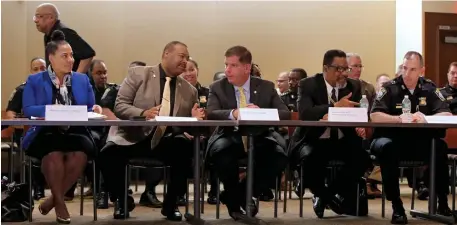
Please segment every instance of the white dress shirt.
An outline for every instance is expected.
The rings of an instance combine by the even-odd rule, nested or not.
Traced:
[[[338,99],[339,92],[339,88],[337,87],[335,87],[331,86],[324,78],[324,80],[326,84],[328,100],[328,104],[331,104],[330,100],[332,95],[332,90],[335,89],[336,100],[337,99]],[[327,128],[323,134],[321,135],[320,139],[329,139],[330,137],[330,128]],[[344,136],[341,130],[339,128],[338,130],[338,139],[340,139]]]

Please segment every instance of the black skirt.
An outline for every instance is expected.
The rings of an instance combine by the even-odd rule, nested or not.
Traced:
[[[41,159],[49,153],[57,151],[66,153],[67,152],[76,152],[78,151],[83,152],[89,157],[93,157],[96,149],[93,139],[87,129],[87,127],[71,127],[66,130],[64,130],[58,127],[43,127],[32,142],[26,152],[27,155],[38,159]]]

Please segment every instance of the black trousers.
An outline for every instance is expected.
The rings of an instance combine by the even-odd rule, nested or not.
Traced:
[[[425,163],[429,163],[431,150],[431,138],[414,138],[416,139],[399,137],[395,139],[382,137],[373,140],[371,148],[373,154],[377,156],[382,172],[382,178],[387,200],[392,201],[400,201],[399,174],[399,170],[398,168],[400,160],[424,160]],[[445,142],[441,139],[435,139],[436,147],[436,186],[437,196],[441,198],[441,196],[445,197],[448,193],[448,182],[449,178],[446,152],[447,146]]]
[[[105,187],[109,193],[122,202],[126,190],[124,186],[125,176],[125,167],[129,159],[136,158],[153,158],[162,161],[170,167],[170,182],[168,186],[168,190],[164,202],[164,207],[175,207],[177,197],[186,194],[187,175],[186,175],[189,167],[191,166],[193,153],[192,148],[192,142],[183,136],[175,136],[163,137],[157,146],[151,151],[151,137],[147,138],[131,146],[120,146],[110,142],[104,147],[99,156],[99,163],[105,183]]]
[[[247,157],[247,154],[244,150],[243,144],[241,140],[241,136],[234,136],[228,137],[222,136],[214,142],[209,150],[209,159],[212,164],[215,171],[224,185],[224,190],[229,197],[230,204],[235,207],[242,203],[237,200],[245,196],[245,182],[239,182],[239,160]],[[284,169],[288,161],[283,149],[271,140],[259,137],[260,138],[255,138],[254,149],[254,159],[255,163],[254,172],[254,182],[253,193],[254,197],[258,197],[262,190],[275,187],[275,180],[281,173]]]
[[[364,174],[366,170],[370,167],[371,161],[368,153],[363,149],[361,140],[354,138],[354,139],[342,137],[344,138],[337,140],[332,140],[326,139],[318,140],[312,143],[306,143],[292,156],[300,157],[303,168],[303,187],[308,187],[316,197],[328,198],[336,194],[346,192],[345,188],[350,188],[353,186],[347,184],[355,184]],[[329,183],[327,188],[325,185],[325,180],[327,173],[327,165],[330,160],[340,160],[344,162],[344,165],[337,174],[336,178]]]

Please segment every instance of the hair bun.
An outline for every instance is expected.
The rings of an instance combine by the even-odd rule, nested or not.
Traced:
[[[55,30],[54,32],[53,30],[51,37],[51,41],[57,42],[58,41],[63,41],[65,40],[65,36],[63,32],[59,30]]]

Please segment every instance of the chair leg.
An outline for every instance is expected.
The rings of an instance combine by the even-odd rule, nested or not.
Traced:
[[[452,177],[451,191],[452,195],[452,211],[454,211],[455,213],[456,197],[456,172],[457,174],[456,167],[456,160],[453,160],[451,175]]]
[[[281,175],[279,175],[279,180],[277,176],[275,184],[274,202],[274,218],[277,218],[278,210],[278,194],[279,196],[278,187],[278,182],[281,178]]]
[[[164,181],[163,188],[163,199],[165,199],[165,196],[167,192],[167,188],[168,174],[168,168],[166,165],[164,168],[164,174],[163,183]]]
[[[201,202],[200,203],[201,209],[200,210],[201,214],[204,214],[205,195],[206,179],[205,173],[204,170],[204,163],[203,161],[200,172],[201,176],[201,182],[197,185],[201,185],[200,188],[200,199],[197,200]],[[198,184],[193,184],[196,185]],[[195,202],[195,199],[194,200]]]
[[[292,187],[293,179],[290,181],[289,181],[288,185],[287,183],[289,192],[288,195],[289,195],[288,198],[291,199],[292,199]],[[295,171],[292,173],[294,173],[293,177],[295,177]]]
[[[13,182],[14,180],[14,138],[14,133],[11,138],[11,147],[9,148],[8,155],[8,167],[9,178],[8,178],[10,182]]]
[[[92,160],[92,169],[93,173],[92,175],[94,178],[92,183],[93,195],[93,220],[96,221],[97,221],[97,202],[99,191],[99,189],[96,184],[99,182],[96,182],[96,174],[98,173],[96,168],[95,160]]]
[[[382,193],[382,218],[385,218],[385,200],[386,198],[384,189],[384,185],[383,183],[381,191]]]
[[[216,219],[219,219],[220,215],[220,181],[218,176],[216,182],[217,183],[216,192]]]
[[[188,178],[187,180],[186,187],[186,198],[185,211],[186,215],[189,211],[189,187],[190,183]]]
[[[80,187],[80,216],[82,216],[84,212],[84,190],[85,182],[85,178],[84,173],[81,178]]]
[[[136,168],[135,171],[135,192],[138,192],[138,188],[139,176],[139,168]]]
[[[358,182],[357,186],[357,190],[356,205],[356,214],[357,218],[359,216],[360,198],[360,182]]]
[[[304,199],[303,192],[303,167],[304,166],[300,165],[300,178],[299,176],[300,182],[300,191],[299,202],[300,200],[299,205],[299,215],[302,219],[303,215],[303,197]]]
[[[418,169],[414,168],[413,169],[413,177],[412,181],[413,179],[412,189],[412,193],[411,206],[411,210],[414,210],[415,196],[415,191],[417,187],[416,186],[416,170]]]
[[[125,188],[124,197],[124,219],[127,219],[128,210],[127,209],[128,190],[129,184],[129,173],[130,167],[131,166],[127,165],[125,167],[125,179],[124,184]]]
[[[287,196],[288,184],[289,180],[288,182],[288,177],[290,172],[289,165],[286,167],[285,174],[285,181],[284,185],[285,189],[284,192],[283,209],[283,213],[286,213],[287,211]]]
[[[33,212],[34,204],[32,204],[33,200],[32,197],[32,162],[30,157],[29,156],[27,160],[28,162],[28,178],[29,196],[29,205],[30,203],[29,212],[29,222],[32,222],[32,216]]]

